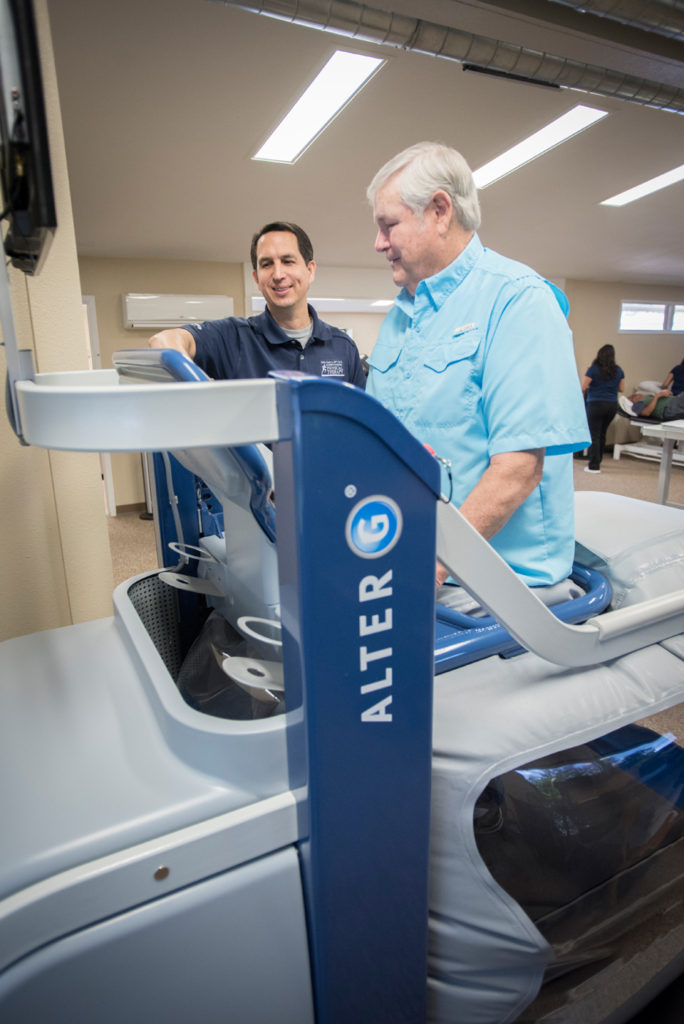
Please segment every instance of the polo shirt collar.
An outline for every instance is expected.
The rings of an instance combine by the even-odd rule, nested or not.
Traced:
[[[415,298],[403,287],[396,299],[396,305],[404,312],[411,316],[414,311],[416,301],[423,296],[432,304],[435,309],[439,309],[447,298],[465,279],[483,254],[484,249],[478,235],[475,233],[465,248],[453,262],[434,275],[418,283]]]
[[[313,322],[313,326],[312,339],[316,339],[324,341],[330,340],[333,334],[333,331],[330,325],[320,320],[314,308],[310,305],[308,305],[308,310]]]
[[[262,313],[252,319],[254,325],[263,335],[270,344],[278,345],[291,341],[291,339],[276,322],[267,307]],[[314,308],[308,303],[308,311],[313,323],[312,339],[317,339],[325,341],[329,340],[332,334],[331,327],[320,320]]]

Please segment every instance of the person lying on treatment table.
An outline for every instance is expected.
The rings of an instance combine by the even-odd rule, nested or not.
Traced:
[[[674,396],[670,390],[662,390],[652,397],[636,392],[628,397],[632,404],[632,411],[636,416],[647,417],[659,421],[670,421],[684,418],[684,392]]]

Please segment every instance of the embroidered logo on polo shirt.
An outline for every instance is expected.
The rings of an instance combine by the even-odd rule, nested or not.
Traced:
[[[344,376],[343,360],[334,360],[332,361],[321,361],[321,376]]]

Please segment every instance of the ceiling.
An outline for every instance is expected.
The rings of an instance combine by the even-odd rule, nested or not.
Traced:
[[[423,139],[439,140],[459,148],[474,169],[580,102],[607,110],[610,116],[555,150],[481,191],[483,244],[528,263],[548,277],[684,285],[684,182],[623,208],[600,207],[600,201],[684,162],[684,115],[622,100],[469,72],[460,63],[384,45],[357,41],[204,0],[48,0],[79,253],[92,256],[243,262],[253,231],[270,219],[299,221],[312,236],[318,264],[327,267],[382,268],[384,258],[373,251],[374,230],[364,191],[377,168],[401,148]],[[576,11],[554,0],[459,2],[444,0],[372,0],[375,9],[395,12],[684,89],[684,41]],[[252,162],[252,154],[337,47],[386,56],[387,63],[293,166]],[[636,2],[619,7],[663,7]]]

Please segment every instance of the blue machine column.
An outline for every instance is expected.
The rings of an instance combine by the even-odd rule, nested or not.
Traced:
[[[422,1024],[425,1018],[434,615],[435,503],[439,494],[439,469],[433,457],[379,404],[355,388],[312,379],[279,384],[278,401],[282,438],[274,450],[277,521],[291,788],[301,794],[301,856],[318,1024]]]

